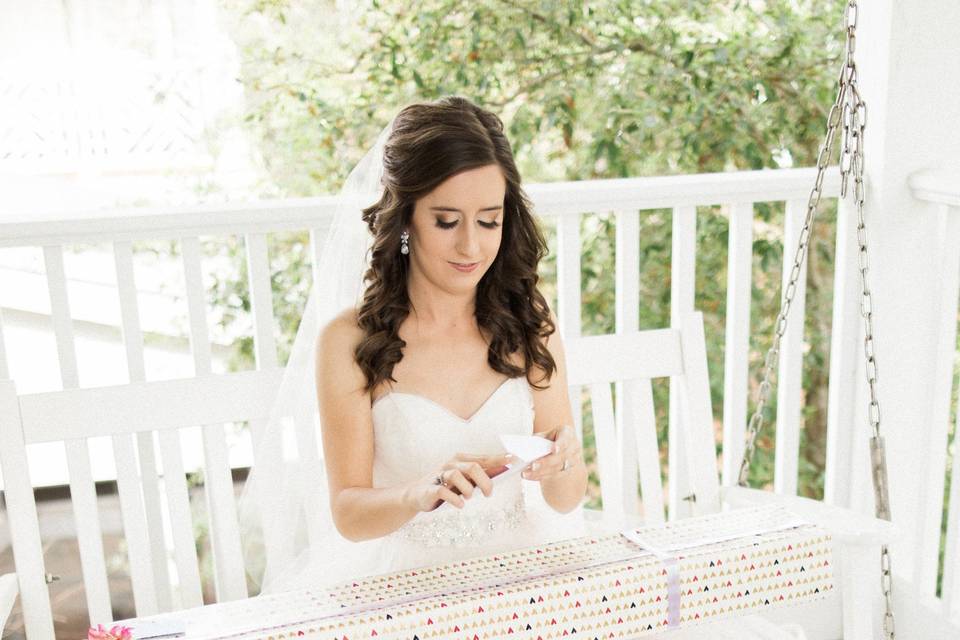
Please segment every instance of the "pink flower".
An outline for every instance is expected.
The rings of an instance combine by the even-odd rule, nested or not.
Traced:
[[[87,640],[133,640],[132,631],[130,627],[119,625],[115,625],[108,629],[106,629],[98,623],[97,628],[90,627],[88,630]]]

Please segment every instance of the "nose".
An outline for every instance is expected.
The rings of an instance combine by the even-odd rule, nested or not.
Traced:
[[[456,248],[459,253],[464,256],[471,259],[478,257],[480,248],[478,232],[474,225],[466,224],[460,224],[458,231]]]

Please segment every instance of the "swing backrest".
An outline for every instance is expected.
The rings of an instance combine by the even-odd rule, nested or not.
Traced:
[[[182,428],[200,427],[204,452],[203,475],[208,534],[213,558],[213,582],[217,602],[247,598],[248,593],[224,423],[261,420],[279,386],[281,370],[273,369],[21,395],[10,380],[0,380],[0,465],[27,638],[53,638],[54,628],[35,500],[28,466],[27,445],[62,442],[66,450],[73,512],[90,624],[108,624],[113,617],[98,500],[90,463],[90,450],[95,438],[110,437],[117,473],[117,486],[137,617],[204,605],[192,513],[185,472]]]
[[[566,341],[568,381],[575,416],[579,413],[581,389],[587,387],[589,394],[604,520],[619,523],[635,522],[641,516],[637,498],[642,497],[642,522],[650,523],[715,512],[720,508],[718,467],[711,404],[702,312],[683,314],[678,327],[574,338]],[[681,450],[670,452],[666,478],[670,484],[669,499],[665,500],[651,379],[669,377],[671,393],[677,404],[676,437],[670,439]]]

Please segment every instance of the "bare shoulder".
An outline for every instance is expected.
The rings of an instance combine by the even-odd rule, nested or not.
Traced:
[[[357,321],[357,314],[355,309],[351,307],[343,310],[335,316],[321,328],[317,337],[316,346],[319,351],[330,350],[340,350],[349,345],[351,351],[362,338],[363,332]]]
[[[365,389],[365,377],[354,356],[355,348],[364,335],[351,308],[331,318],[319,331],[316,342],[316,387],[324,455],[330,486],[332,505],[341,490],[347,487],[372,487],[373,441],[373,428],[368,394]]]
[[[355,309],[351,307],[340,312],[321,328],[318,334],[315,346],[316,360],[319,375],[326,371],[339,373],[336,377],[341,377],[354,382],[362,378],[362,374],[354,359],[354,354],[356,347],[363,338],[363,331],[357,322],[357,315]],[[343,376],[348,371],[349,375]]]

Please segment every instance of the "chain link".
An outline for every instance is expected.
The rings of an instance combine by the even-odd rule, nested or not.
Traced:
[[[810,232],[822,194],[823,177],[832,153],[834,137],[842,123],[843,145],[840,158],[841,184],[841,199],[846,197],[851,175],[854,181],[854,197],[858,218],[857,234],[858,248],[858,263],[862,287],[860,311],[864,321],[864,343],[865,371],[870,397],[867,416],[872,430],[873,477],[878,517],[890,519],[885,456],[880,429],[881,416],[877,390],[878,372],[874,346],[872,294],[868,285],[867,274],[869,270],[866,231],[863,212],[864,196],[863,174],[864,160],[864,133],[867,117],[867,108],[859,93],[854,55],[856,48],[856,29],[859,13],[857,0],[849,0],[845,8],[844,17],[846,28],[846,56],[838,81],[838,92],[827,119],[827,133],[818,154],[816,179],[807,204],[807,211],[790,275],[784,291],[781,309],[777,318],[773,341],[764,361],[763,376],[755,398],[756,406],[747,426],[745,448],[738,480],[739,486],[747,486],[750,466],[755,450],[757,436],[764,424],[763,412],[771,389],[770,379],[777,362],[780,344],[786,330],[787,320],[809,243]],[[881,584],[885,608],[883,623],[884,639],[891,640],[895,638],[894,618],[892,608],[892,574],[889,548],[884,544],[881,548]]]

